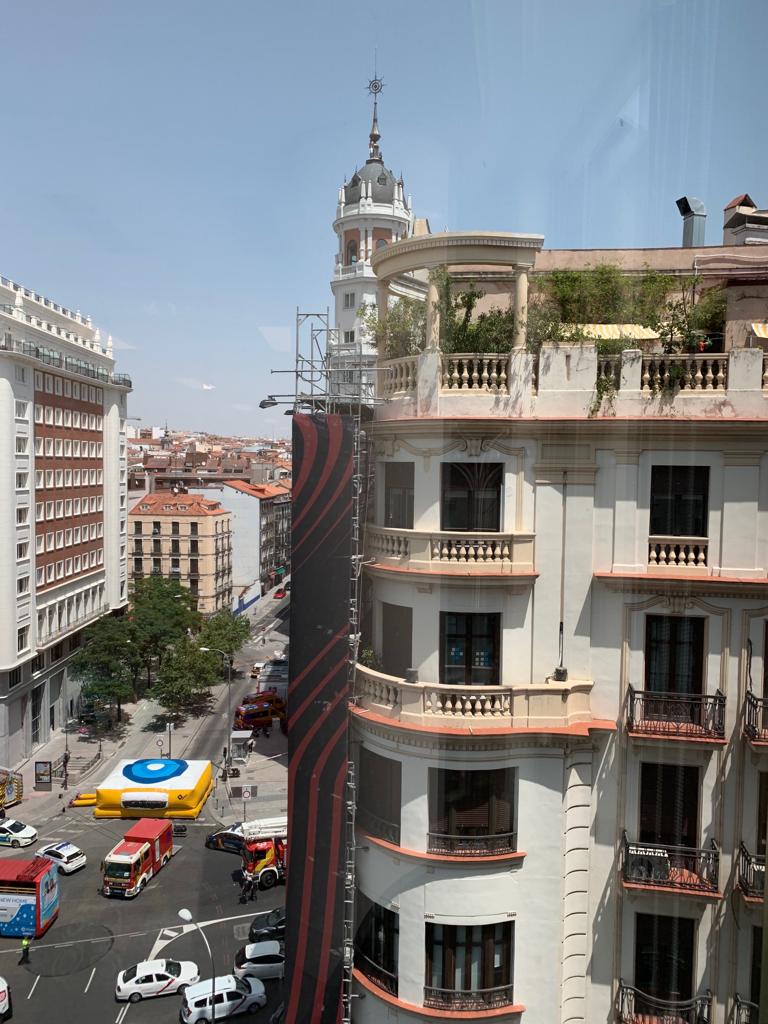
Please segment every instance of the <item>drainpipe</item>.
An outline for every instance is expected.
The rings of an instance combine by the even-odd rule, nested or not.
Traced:
[[[567,470],[563,472],[562,493],[562,509],[561,518],[562,522],[561,537],[560,593],[559,624],[559,636],[558,640],[559,656],[559,665],[553,670],[552,677],[556,682],[566,682],[568,678],[568,672],[564,664],[564,609],[565,587],[565,553],[566,531]]]

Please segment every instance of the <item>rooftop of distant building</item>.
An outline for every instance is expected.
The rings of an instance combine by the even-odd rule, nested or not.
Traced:
[[[209,516],[226,515],[230,512],[222,506],[220,502],[207,498],[198,493],[185,493],[177,494],[163,491],[144,495],[129,512],[130,516],[176,516],[180,515],[193,516]]]

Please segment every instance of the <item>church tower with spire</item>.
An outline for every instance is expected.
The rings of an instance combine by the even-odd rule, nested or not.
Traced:
[[[410,197],[406,197],[403,180],[385,166],[381,150],[377,103],[383,82],[375,77],[369,84],[369,91],[374,97],[373,112],[366,160],[339,189],[336,216],[333,225],[337,238],[337,248],[331,288],[334,295],[336,337],[329,342],[328,352],[333,389],[343,394],[357,392],[356,368],[360,363],[374,365],[376,358],[375,348],[365,334],[358,311],[365,305],[375,305],[377,300],[376,278],[369,262],[376,249],[412,235],[414,224]],[[415,280],[411,286],[404,281],[402,291],[395,287],[394,293],[420,295],[423,289]],[[373,381],[373,374],[363,370],[364,380]]]

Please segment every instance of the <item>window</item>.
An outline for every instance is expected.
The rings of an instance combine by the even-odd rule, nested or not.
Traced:
[[[9,688],[12,688],[20,683],[22,678],[22,671],[20,666],[13,669],[8,672],[8,682]],[[22,646],[19,650],[23,650]]]
[[[355,309],[355,292],[345,292],[343,300],[343,309]]]
[[[15,418],[18,419],[26,420],[28,413],[28,402],[19,400],[15,400]]]
[[[486,463],[442,463],[441,529],[468,532],[485,531],[498,532],[500,528],[501,500],[503,469],[502,464]]]
[[[401,794],[401,762],[378,754],[365,747],[360,747],[360,753],[357,819],[361,827],[370,834],[399,846],[400,840]]]
[[[641,843],[692,848],[698,848],[699,786],[699,771],[698,767],[644,762],[641,766],[640,811],[640,830],[639,839]]]
[[[28,646],[29,627],[25,626],[17,630],[17,653],[24,651]]]
[[[376,239],[375,248],[377,250],[384,248],[388,244],[387,240],[383,238]]]
[[[64,426],[70,429],[72,421],[72,413],[70,409],[64,409]]]
[[[635,987],[652,1000],[681,1001],[691,999],[693,992],[694,941],[695,927],[693,919],[662,915],[636,914],[635,931]],[[641,1000],[636,992],[634,1011],[636,1015],[658,1015],[658,1007],[651,1002]]]
[[[463,614],[440,612],[440,681],[450,685],[496,685],[499,681],[499,639],[500,615],[479,613]]]
[[[153,521],[152,526],[152,532],[154,536],[160,536],[161,532],[161,521]]]
[[[198,525],[195,521],[190,524],[190,533],[193,537],[198,535]]]
[[[56,396],[61,396],[63,391],[62,384],[62,379],[57,376],[54,380],[54,388]]]
[[[20,383],[26,383],[27,376],[27,372],[26,367],[16,365],[15,370],[15,380]]]
[[[35,455],[38,456],[42,456],[44,448],[43,447],[44,443],[42,437],[35,437],[34,447]]]
[[[407,671],[411,668],[412,650],[413,612],[410,607],[395,605],[384,602],[382,606],[382,667],[384,672],[390,675],[405,678]]]
[[[80,429],[80,413],[77,411],[73,411],[72,426],[76,429]]]
[[[72,470],[65,470],[64,479],[64,487],[72,487]]]
[[[43,534],[37,534],[35,540],[36,550],[36,554],[43,553],[45,549],[45,538]]]
[[[44,411],[44,418],[45,424],[49,425],[53,425],[53,408],[49,406],[45,406]]]
[[[346,252],[346,264],[349,265],[357,263],[357,243],[355,240],[351,240],[347,243]]]
[[[653,692],[681,694],[701,694],[703,682],[704,618],[648,615],[646,619],[645,662],[645,689]]]
[[[355,343],[355,330],[353,329],[351,330],[347,330],[343,332],[344,341],[345,345],[349,346],[353,346]]]
[[[495,924],[462,926],[425,922],[426,953],[426,984],[424,1002],[425,1006],[441,1008],[484,1009],[493,1006],[509,1005],[513,1002],[512,993],[514,942],[514,922],[508,921]]]
[[[72,397],[77,400],[81,399],[81,390],[79,382],[73,382],[72,389]],[[74,414],[79,418],[79,413]]]
[[[508,768],[479,771],[429,768],[429,852],[478,856],[514,851],[516,847],[515,822],[515,802],[516,781],[514,769]]]
[[[134,522],[134,535],[142,535],[142,523],[139,519]]]
[[[34,420],[36,424],[42,424],[44,417],[44,410],[42,405],[36,403],[34,407]]]
[[[56,457],[61,458],[63,454],[63,439],[57,438],[55,441],[55,453]]]
[[[63,426],[63,411],[61,407],[56,407],[54,414],[54,421],[56,426]]]
[[[49,394],[53,394],[53,377],[49,374],[44,374],[45,388],[45,392]]]
[[[52,520],[54,517],[54,501],[49,501],[45,503],[45,507],[46,513],[45,518],[48,520]]]
[[[394,528],[413,529],[414,513],[414,462],[389,462],[384,465],[384,526]]]
[[[16,548],[16,556],[17,560],[23,560],[28,558],[29,552],[29,542],[25,541],[23,542],[18,542]]]
[[[24,525],[28,524],[29,518],[29,506],[17,506],[16,511],[16,525]]]
[[[46,532],[46,550],[50,552],[50,551],[54,550],[55,540],[55,536],[53,531]]]
[[[44,503],[38,502],[35,506],[36,518],[36,523],[45,520],[44,507]]]
[[[45,484],[46,488],[53,488],[54,484],[54,470],[45,470]]]
[[[15,450],[17,455],[28,455],[28,442],[29,440],[27,435],[17,435],[15,439]]]
[[[358,890],[356,897],[356,906],[355,919],[357,923],[355,938],[355,965],[376,984],[392,994],[397,996],[397,990],[399,921],[397,913],[374,902]]]
[[[68,379],[64,379],[64,396],[70,398],[72,393],[72,382]],[[66,411],[65,413],[65,423],[66,421]]]
[[[651,478],[650,513],[650,536],[665,536],[706,538],[708,526],[708,498],[709,468],[685,466],[653,466]]]
[[[17,584],[16,586],[17,596],[24,595],[29,593],[29,575],[25,575],[17,577]]]

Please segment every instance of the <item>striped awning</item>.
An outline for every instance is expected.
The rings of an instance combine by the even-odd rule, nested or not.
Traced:
[[[763,323],[753,322],[751,325],[751,330],[754,335],[759,338],[768,340],[768,323]]]
[[[660,334],[650,328],[639,324],[609,324],[599,323],[597,324],[576,324],[572,326],[580,330],[588,337],[597,340],[658,340]]]

